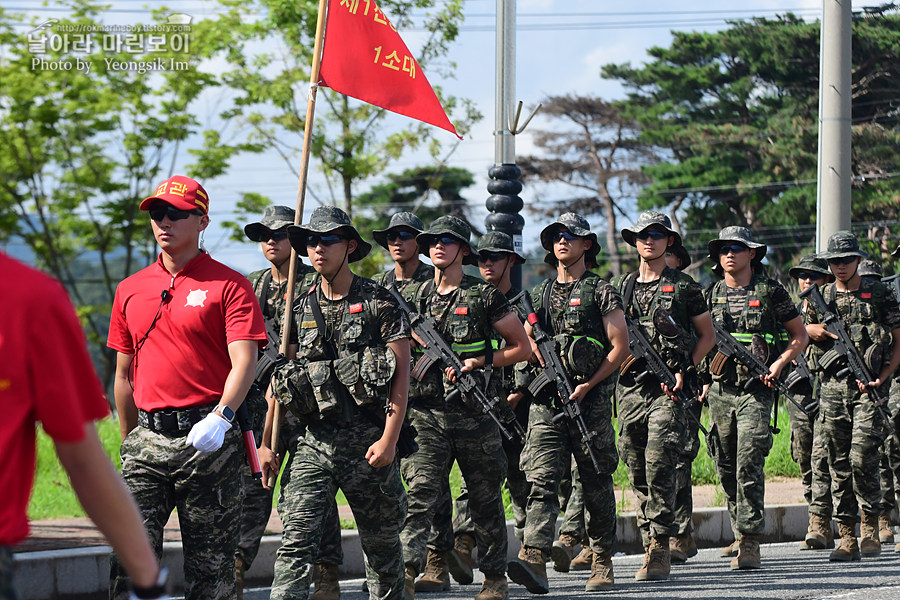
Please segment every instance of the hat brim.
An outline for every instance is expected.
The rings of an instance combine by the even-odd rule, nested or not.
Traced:
[[[317,227],[310,225],[304,225],[300,226],[292,225],[287,228],[289,238],[291,245],[299,256],[308,257],[308,249],[306,243],[307,237],[311,235],[319,235],[339,231],[343,234],[347,234],[349,238],[357,241],[357,247],[353,252],[348,255],[348,263],[356,262],[367,256],[371,250],[371,244],[364,241],[354,227],[347,225],[336,225],[333,226],[329,225],[322,227]]]
[[[498,252],[499,253],[509,254],[515,257],[516,264],[523,264],[526,262],[526,258],[513,251],[508,250],[510,249],[491,247],[486,247],[484,248],[479,248],[476,255],[480,255],[482,253]]]
[[[631,246],[636,247],[636,235],[641,232],[652,227],[657,227],[661,228],[669,235],[675,237],[675,242],[669,247],[682,246],[683,242],[680,234],[675,231],[670,229],[659,223],[653,223],[639,230],[631,228],[625,228],[620,231],[621,235],[624,241]]]
[[[789,276],[795,279],[799,278],[799,273],[804,272],[811,272],[816,273],[822,275],[823,278],[827,279],[833,275],[830,271],[824,271],[818,268],[798,265],[790,268],[788,272],[789,272]]]
[[[458,233],[450,229],[438,228],[440,229],[429,229],[417,235],[416,238],[420,254],[429,256],[429,250],[432,240],[440,237],[447,236],[451,237],[458,241],[461,245],[465,245],[469,247],[469,254],[463,257],[462,264],[467,265],[477,265],[477,258],[470,242],[461,237]]]
[[[578,227],[571,227],[563,223],[557,221],[545,227],[540,234],[540,239],[542,247],[549,252],[553,253],[553,241],[551,237],[555,231],[564,230],[571,234],[579,237],[591,239],[594,243],[593,245],[599,248],[598,239],[595,233]]]
[[[820,257],[826,260],[855,256],[864,259],[869,257],[868,253],[862,250],[858,250],[854,251],[825,252],[819,254]]]
[[[726,243],[739,243],[744,245],[751,249],[756,250],[755,262],[761,262],[767,251],[767,246],[764,244],[752,242],[739,238],[719,238],[708,242],[708,258],[712,261],[718,263],[719,247]]]
[[[257,242],[262,242],[267,241],[272,232],[281,230],[293,224],[285,222],[279,226],[268,226],[260,222],[247,224],[244,228],[245,235],[252,241]]]
[[[412,232],[416,237],[423,232],[409,225],[397,225],[381,230],[372,230],[372,236],[376,243],[386,249],[388,248],[387,234],[391,231],[396,230],[406,230]]]
[[[159,201],[167,203],[177,209],[189,211],[194,210],[200,210],[207,214],[203,207],[188,201],[184,198],[176,195],[165,194],[160,196],[153,196],[145,198],[139,205],[139,209],[143,211],[148,211],[155,202]]]

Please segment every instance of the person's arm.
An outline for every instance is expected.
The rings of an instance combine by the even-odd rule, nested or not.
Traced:
[[[772,388],[771,381],[780,377],[781,372],[786,365],[790,363],[805,349],[809,342],[809,338],[806,326],[804,326],[801,316],[799,315],[782,324],[786,330],[789,336],[789,342],[786,349],[782,353],[772,364],[769,369],[769,373],[764,378],[765,382]]]
[[[372,467],[378,468],[389,465],[395,457],[396,445],[405,415],[408,398],[410,357],[408,339],[402,338],[386,344],[394,352],[396,360],[396,368],[390,384],[389,399],[389,409],[386,415],[384,430],[381,438],[370,446],[366,453],[366,459]]]
[[[611,347],[609,352],[603,360],[597,370],[588,381],[575,387],[570,399],[581,401],[588,391],[603,381],[617,370],[630,353],[624,310],[620,308],[615,308],[602,317],[604,328]]]
[[[134,355],[117,352],[116,369],[114,380],[114,395],[119,421],[121,436],[123,440],[137,425],[137,409],[134,402],[134,392],[129,376]]]
[[[892,329],[891,333],[893,346],[890,361],[885,364],[877,376],[876,381],[868,382],[868,387],[879,387],[885,382],[889,380],[891,376],[900,364],[900,328]]]
[[[692,363],[695,366],[699,365],[716,344],[716,339],[715,332],[711,316],[709,312],[691,317],[692,324],[698,337],[691,354]]]
[[[135,585],[144,588],[152,587],[156,580],[160,568],[146,533],[140,513],[131,495],[108,458],[99,441],[93,424],[85,424],[85,438],[75,443],[55,442],[56,450],[62,465],[68,474],[73,488],[84,509],[110,543]]]

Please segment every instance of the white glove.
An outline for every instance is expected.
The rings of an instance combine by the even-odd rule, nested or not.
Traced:
[[[210,413],[203,419],[194,425],[188,435],[186,440],[188,445],[192,445],[201,452],[208,453],[218,450],[223,445],[225,433],[232,428],[232,424],[215,413]]]

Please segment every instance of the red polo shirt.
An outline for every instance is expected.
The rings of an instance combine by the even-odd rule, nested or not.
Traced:
[[[41,422],[45,431],[56,441],[74,444],[84,439],[85,424],[109,415],[108,405],[88,354],[83,333],[64,288],[55,280],[0,253],[0,416],[0,489],[4,498],[0,501],[0,546],[12,546],[26,537],[28,530],[26,512],[34,478],[35,456],[35,422]]]
[[[120,282],[113,305],[107,345],[120,352],[134,355],[132,376],[135,406],[148,411],[164,408],[180,408],[207,404],[220,399],[231,365],[227,344],[240,340],[256,340],[262,348],[266,343],[263,315],[249,281],[239,273],[214,260],[205,251],[191,261],[174,277],[163,266],[161,254],[156,263]],[[162,299],[165,290],[168,297]]]

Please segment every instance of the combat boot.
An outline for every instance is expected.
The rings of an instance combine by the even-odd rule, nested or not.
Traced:
[[[415,596],[415,581],[417,573],[413,566],[407,565],[405,571],[405,579],[403,591],[403,600],[414,600]]]
[[[481,591],[475,596],[475,600],[508,600],[509,596],[508,584],[506,576],[502,574],[486,574]]]
[[[881,544],[878,537],[878,524],[879,514],[873,513],[863,512],[860,527],[860,533],[859,548],[861,556],[866,557],[874,557],[880,555],[881,551]]]
[[[591,576],[586,583],[585,587],[585,591],[591,592],[608,590],[614,585],[614,579],[613,564],[610,555],[604,552],[593,554]]]
[[[239,600],[243,600],[244,577],[246,566],[241,556],[235,556],[235,574],[237,598]]]
[[[670,563],[685,563],[688,559],[698,555],[698,548],[692,534],[689,533],[671,537],[669,542],[670,554]]]
[[[886,511],[879,516],[879,538],[882,544],[891,544],[895,541],[891,518],[890,511]]]
[[[450,590],[450,574],[443,553],[439,553],[433,550],[429,549],[427,555],[426,563],[423,575],[415,584],[415,592],[420,593],[433,593]]]
[[[730,566],[732,570],[761,569],[760,549],[758,536],[753,534],[742,534],[739,541],[739,546],[738,555],[732,559]]]
[[[838,523],[838,528],[840,540],[835,549],[830,553],[829,560],[833,562],[842,562],[859,561],[861,557],[858,541],[855,534],[855,526],[852,524],[848,525],[843,523]]]
[[[635,580],[640,581],[657,581],[667,579],[670,572],[670,559],[669,536],[659,536],[655,538],[651,538],[650,544],[645,550],[645,554],[643,563],[641,567],[635,574]]]
[[[472,554],[475,547],[476,541],[474,537],[468,534],[463,533],[456,536],[455,540],[454,547],[445,557],[446,562],[450,573],[455,580],[460,584],[467,585],[472,583],[474,578],[473,570],[474,568],[474,560]]]
[[[814,549],[818,550],[827,548],[829,538],[832,537],[831,530],[831,517],[818,515],[814,513],[809,513],[809,524],[807,533],[804,542],[805,549]]]
[[[508,576],[514,582],[524,586],[531,594],[546,594],[550,591],[547,579],[546,564],[547,559],[545,553],[539,549],[531,547],[523,546],[519,552],[517,558],[508,563]]]
[[[579,553],[570,563],[570,570],[575,571],[589,570],[592,568],[593,558],[593,552],[588,545],[582,545],[581,551]]]
[[[570,571],[570,564],[578,549],[580,549],[580,540],[571,534],[562,533],[557,540],[553,542],[551,549],[551,558],[553,561],[553,567],[557,572],[566,573]]]
[[[315,590],[309,600],[338,600],[340,597],[340,590],[338,576],[338,566],[329,564],[316,564],[314,567],[313,581]]]
[[[739,540],[735,540],[733,543],[728,546],[721,548],[720,553],[721,558],[729,558],[736,557],[738,553],[739,547]]]

